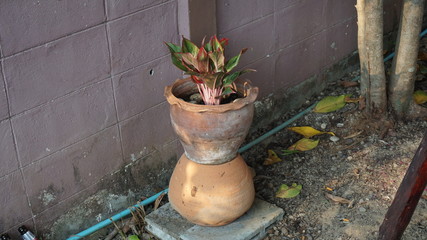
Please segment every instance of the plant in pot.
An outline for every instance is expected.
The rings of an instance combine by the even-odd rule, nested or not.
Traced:
[[[169,186],[169,199],[172,207],[188,220],[199,225],[210,226],[218,226],[230,223],[245,213],[252,205],[255,194],[251,172],[243,159],[237,152],[248,132],[253,119],[254,109],[253,104],[258,94],[258,88],[251,86],[249,80],[238,78],[243,74],[254,70],[233,71],[246,49],[241,50],[239,54],[226,61],[224,51],[228,41],[214,36],[206,43],[202,42],[200,48],[188,39],[183,38],[181,47],[170,42],[166,44],[170,51],[173,64],[191,77],[176,80],[172,85],[165,88],[165,96],[170,105],[170,113],[172,125],[180,140],[185,152],[178,161],[171,178]],[[198,103],[190,102],[191,97],[199,94],[204,102]]]

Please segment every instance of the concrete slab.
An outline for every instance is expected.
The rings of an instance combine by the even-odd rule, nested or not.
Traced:
[[[266,235],[266,230],[275,222],[283,218],[284,213],[283,209],[262,200],[256,199],[250,210],[238,219],[227,225],[219,227],[203,227],[189,222],[182,217],[173,209],[169,203],[163,206],[157,210],[147,215],[145,219],[147,224],[146,229],[154,235],[162,240],[222,240],[226,239],[241,240],[258,240],[264,238]]]

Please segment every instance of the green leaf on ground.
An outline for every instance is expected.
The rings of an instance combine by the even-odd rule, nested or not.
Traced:
[[[276,197],[281,198],[291,198],[295,197],[300,194],[301,190],[302,190],[302,186],[301,184],[293,183],[290,188],[288,185],[284,184],[281,185],[276,193]]]

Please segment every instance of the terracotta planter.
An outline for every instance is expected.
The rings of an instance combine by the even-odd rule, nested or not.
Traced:
[[[258,94],[258,88],[251,86],[248,81],[241,80],[236,82],[238,90],[242,95],[246,94],[246,97],[237,99],[231,103],[219,105],[200,105],[187,102],[182,99],[186,96],[197,92],[197,87],[189,78],[178,80],[172,85],[165,88],[165,95],[170,105],[170,113],[172,125],[182,144],[186,155],[192,161],[203,164],[219,164],[227,162],[235,158],[237,154],[238,149],[243,142],[247,134],[253,118],[254,108],[253,104]]]
[[[169,186],[169,200],[173,208],[189,221],[203,226],[219,226],[227,224],[244,214],[251,206],[254,200],[255,192],[251,172],[241,156],[237,154],[238,149],[245,139],[252,121],[254,110],[253,104],[258,94],[258,88],[250,86],[249,82],[241,80],[236,82],[238,92],[243,96],[230,103],[219,105],[202,105],[189,103],[183,100],[192,94],[197,92],[197,86],[188,78],[178,80],[171,86],[166,87],[165,95],[170,105],[170,113],[172,125],[182,144],[185,151],[176,166],[172,175]]]
[[[189,160],[184,153],[178,162],[172,175],[169,187],[169,200],[173,208],[183,216],[190,221],[197,224],[207,226],[219,226],[227,224],[233,221],[245,213],[251,206],[254,200],[255,192],[253,183],[252,174],[243,159],[239,155],[233,160],[223,164],[213,165],[199,164]]]

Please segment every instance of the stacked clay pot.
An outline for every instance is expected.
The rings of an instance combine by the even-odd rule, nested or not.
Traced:
[[[255,194],[252,173],[241,156],[237,152],[248,132],[253,119],[254,109],[253,105],[258,93],[258,88],[250,86],[247,80],[238,80],[236,84],[238,90],[244,97],[237,99],[230,103],[218,105],[203,105],[186,102],[182,99],[189,94],[197,92],[197,88],[190,78],[177,80],[173,85],[166,87],[165,95],[170,105],[170,113],[172,125],[180,140],[185,152],[178,161],[171,178],[169,186],[169,200],[173,208],[188,220],[199,225],[208,226],[220,226],[230,223],[242,215],[252,206]]]

